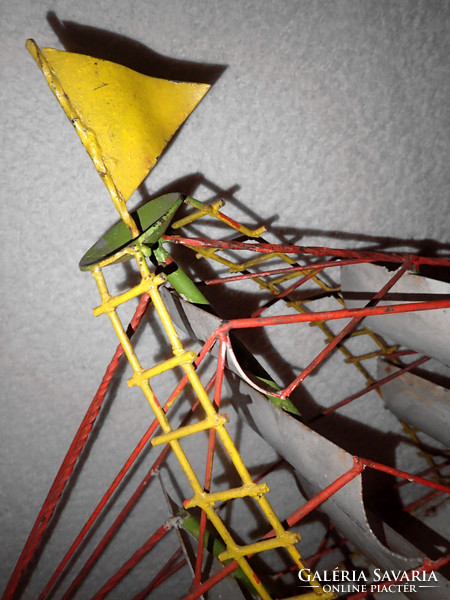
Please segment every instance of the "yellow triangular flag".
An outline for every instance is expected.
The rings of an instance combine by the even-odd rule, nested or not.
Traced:
[[[32,40],[28,40],[27,47],[46,77],[47,81],[80,135],[81,140],[111,193],[111,179],[122,200],[126,202],[154,165],[168,142],[210,88],[208,84],[176,82],[143,75],[121,65],[87,56],[48,48],[39,49]]]

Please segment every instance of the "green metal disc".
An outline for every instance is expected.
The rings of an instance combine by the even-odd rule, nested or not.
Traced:
[[[138,226],[143,233],[136,238],[132,238],[130,231],[123,221],[119,222],[106,232],[84,255],[80,261],[79,266],[82,271],[91,270],[104,260],[111,257],[131,244],[146,244],[151,245],[157,242],[169,225],[175,213],[184,200],[185,196],[178,193],[170,193],[151,200],[136,210],[132,216]],[[123,262],[130,259],[131,255],[121,255],[115,262]]]

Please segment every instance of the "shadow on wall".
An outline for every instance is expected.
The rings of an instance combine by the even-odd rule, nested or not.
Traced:
[[[202,83],[213,85],[227,68],[223,65],[205,64],[176,59],[161,55],[141,43],[124,36],[98,28],[79,24],[71,21],[61,21],[54,11],[47,13],[47,20],[62,44],[67,51],[92,56],[101,59],[111,61],[139,72],[144,75],[179,81]]]
[[[46,14],[48,22],[67,51],[94,56],[101,59],[112,61],[149,76],[178,81],[205,83],[214,85],[226,69],[227,65],[207,64],[171,58],[158,53],[143,44],[125,36],[98,28],[59,19],[55,12],[51,11]],[[280,226],[270,226],[271,233],[276,236],[280,243],[298,243],[300,239],[310,236],[318,236],[346,242],[362,242],[366,244],[363,248],[374,250],[387,250],[407,246],[413,248],[414,252],[429,256],[436,256],[450,253],[450,245],[433,239],[408,240],[376,235],[361,235],[350,233],[307,228],[303,229]],[[157,196],[167,192],[177,191],[195,196],[195,190],[202,185],[211,190],[213,196],[222,198],[236,207],[249,217],[252,226],[260,223],[261,215],[253,211],[234,196],[240,186],[234,186],[226,190],[221,189],[200,173],[194,173],[170,184],[151,196]],[[143,183],[139,189],[143,200],[147,201],[150,197]],[[278,220],[279,215],[275,215],[264,221],[267,226]]]
[[[146,75],[168,79],[214,84],[226,69],[224,65],[209,65],[170,58],[157,53],[141,43],[115,33],[69,21],[61,21],[53,11],[47,14],[48,21],[66,50],[110,60]],[[401,247],[408,247],[413,252],[430,256],[449,255],[450,245],[431,239],[411,240],[375,235],[362,235],[351,233],[308,228],[304,229],[275,225],[281,215],[274,215],[264,222],[278,242],[284,244],[305,243],[305,238],[316,237],[329,239],[332,246],[358,245],[366,250],[391,250]],[[390,464],[393,460],[394,450],[399,442],[408,443],[406,436],[392,436],[388,444],[385,434],[360,424],[356,434],[353,420],[336,414],[329,417],[324,428],[324,423],[317,423],[317,429],[327,438],[354,454],[375,456],[376,460]],[[142,205],[153,197],[176,191],[195,197],[201,187],[210,193],[209,202],[222,198],[241,213],[237,219],[252,228],[261,225],[261,216],[236,197],[239,187],[235,185],[227,189],[221,188],[201,173],[197,172],[175,180],[150,194],[144,181],[138,189]],[[225,318],[245,316],[258,306],[259,294],[234,292],[232,296],[227,296],[202,286],[202,290],[216,307],[219,314]],[[268,356],[273,370],[284,381],[291,381],[295,374],[290,360],[286,360],[274,351],[263,330],[256,335],[243,335],[246,344],[252,353]],[[186,273],[198,281],[203,281],[216,275],[206,261],[195,261],[184,266]],[[304,388],[293,401],[302,407],[303,416],[307,418],[317,414],[318,406]],[[120,286],[127,289],[136,283],[136,274],[124,264],[124,278]],[[387,477],[374,472],[366,477],[366,488],[379,489],[381,481]],[[172,255],[183,264],[182,248],[174,247]],[[224,236],[229,237],[230,228],[223,226]]]
[[[171,79],[209,83],[213,84],[227,67],[217,65],[207,65],[167,58],[128,38],[99,29],[59,20],[55,13],[48,13],[48,20],[64,46],[67,50],[92,55],[121,64],[147,75]],[[369,445],[371,452],[367,451],[374,459],[390,464],[394,462],[396,445],[404,440],[403,436],[393,435],[389,436],[367,425],[358,424],[350,418],[334,414],[321,429],[319,422],[317,429],[328,438],[355,454],[366,454],[365,450]],[[353,242],[364,242],[366,248],[386,249],[406,245],[429,255],[450,250],[450,246],[431,240],[404,240],[375,236],[360,236],[343,232],[336,232],[275,226],[270,228],[272,233],[281,243],[294,243],[309,236],[317,236]],[[238,186],[223,190],[199,173],[193,173],[166,186],[150,196],[143,184],[139,190],[143,202],[169,191],[178,191],[194,195],[200,186],[206,187],[211,193],[210,201],[222,197],[240,212],[250,227],[259,226],[261,217],[235,197]],[[214,298],[221,314],[229,313],[235,316],[256,306],[259,295],[244,293],[230,298],[217,294]],[[270,361],[276,373],[282,375],[282,379],[289,381],[295,376],[290,360],[286,360],[272,351]],[[270,342],[261,331],[258,338],[248,338],[246,342],[254,354],[266,354],[270,352]],[[214,275],[205,261],[198,261],[185,269],[195,278],[206,279]],[[366,481],[367,487],[379,491],[381,484],[388,477],[376,474],[377,480]],[[123,287],[127,289],[134,274],[125,264]],[[302,404],[308,399],[311,414],[319,408],[303,389]],[[119,373],[109,394],[109,405],[116,392],[116,387],[121,374]],[[394,494],[389,499],[390,507],[400,505],[398,496]],[[91,444],[99,427],[107,415],[107,409],[99,419]],[[76,475],[82,465],[83,457],[77,467]],[[275,221],[280,217],[276,216],[265,222]],[[177,247],[174,252],[175,259],[180,251]],[[228,237],[230,229],[226,229],[224,234]],[[306,410],[302,407],[304,415]]]

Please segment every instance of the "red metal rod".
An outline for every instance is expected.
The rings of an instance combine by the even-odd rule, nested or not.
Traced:
[[[311,512],[349,482],[360,474],[364,470],[364,465],[359,457],[353,456],[353,467],[348,471],[344,473],[336,479],[288,517],[284,520],[289,528],[292,527],[308,514]],[[262,539],[272,538],[276,532],[272,529],[265,534]]]
[[[325,321],[338,319],[360,317],[384,315],[413,312],[427,310],[433,310],[446,308],[450,308],[450,299],[448,300],[443,300],[378,306],[366,308],[339,309],[332,311],[324,311],[308,313],[303,314],[283,315],[268,317],[232,319],[222,325],[221,328],[224,332],[232,329],[243,329],[259,327],[307,322]]]
[[[164,566],[146,587],[131,599],[134,600],[145,600],[152,590],[157,587],[186,564],[186,559],[184,559],[177,564],[174,564],[182,554],[182,549],[180,548],[176,550],[176,551]]]
[[[59,503],[65,487],[86,444],[99,413],[111,381],[123,352],[122,346],[118,345],[111,361],[107,368],[101,383],[76,433],[44,502],[19,558],[3,595],[3,600],[12,600],[19,586],[22,582],[27,568],[35,555],[49,525],[52,516]],[[127,335],[131,337],[137,328],[148,305],[150,298],[148,294],[143,294],[127,329]]]
[[[44,589],[39,596],[38,600],[44,600],[52,589],[63,570],[86,535],[117,488],[136,460],[159,425],[158,419],[155,419],[144,435],[123,466],[92,513],[57,567]]]
[[[409,512],[414,510],[423,504],[435,498],[440,496],[443,492],[439,490],[434,490],[436,491],[431,492],[425,496],[407,505],[402,508],[403,511]]]
[[[364,465],[359,457],[354,457],[354,464],[352,468],[339,477],[293,513],[286,519],[286,522],[290,528],[297,523],[340,489],[360,474],[364,470]]]
[[[389,353],[385,356],[387,356],[390,358],[395,358],[410,355],[417,354],[417,351],[411,350],[404,350],[402,351],[401,351]]]
[[[227,335],[222,335],[219,352],[215,376],[214,399],[214,404],[217,410],[220,406],[222,385],[225,365],[225,361],[227,346],[226,344],[227,340]],[[195,570],[192,585],[193,589],[197,587],[201,581],[202,568],[204,549],[204,539],[207,520],[206,512],[202,510],[200,518],[199,533]],[[204,483],[204,491],[209,492],[211,488],[214,455],[216,442],[216,428],[211,428],[209,432],[209,438]]]
[[[167,444],[136,490],[103,537],[77,575],[61,600],[69,600],[72,598],[82,582],[98,559],[135,505],[162,463],[170,452],[171,448],[169,444]],[[181,424],[182,425],[186,424],[199,405],[198,399],[186,415]],[[171,403],[174,396],[177,392],[179,386],[177,386],[171,395],[163,408],[165,410]],[[206,387],[207,392],[211,389],[215,378],[215,374],[211,379]],[[201,359],[200,354],[197,360]]]
[[[341,407],[389,382],[395,378],[429,360],[429,357],[422,357],[422,358],[412,363],[390,375],[380,380],[369,386],[349,397],[322,411],[319,416],[324,416],[329,414]]]
[[[380,463],[366,459],[360,458],[359,460],[366,466],[405,479],[411,482],[413,482],[435,489],[442,491],[446,493],[450,494],[450,486],[446,486],[442,484],[432,481],[428,480],[424,478]]]
[[[434,561],[427,558],[424,560],[422,565],[409,571],[407,576],[409,576],[414,572],[423,572],[427,573],[432,571],[439,570],[443,566],[450,562],[450,554]],[[380,592],[391,585],[399,585],[398,581],[393,580],[381,583],[372,590],[372,584],[369,591],[352,594],[347,596],[347,600],[359,600],[365,598],[368,593]]]
[[[190,238],[164,234],[161,239],[177,244],[180,244],[195,247],[206,247],[236,250],[248,250],[261,253],[308,254],[319,256],[331,256],[360,259],[361,258],[367,258],[373,261],[393,262],[400,263],[407,261],[411,261],[415,264],[424,264],[442,266],[450,266],[450,259],[425,257],[409,254],[387,253],[377,251],[365,250],[340,249],[336,248],[292,245],[284,245],[264,243],[252,243],[217,240],[205,238]]]
[[[302,373],[293,380],[280,394],[281,398],[289,397],[292,393],[304,380],[308,375],[320,365],[339,343],[357,327],[362,320],[362,317],[354,317],[325,347],[302,372]],[[378,303],[402,276],[411,264],[407,260],[395,273],[390,279],[373,297],[366,306],[366,308],[372,307],[372,305]]]
[[[171,523],[165,523],[157,529],[153,535],[135,552],[129,560],[125,562],[122,566],[102,587],[92,598],[91,600],[101,600],[113,589],[117,586],[120,582],[144,557],[172,528]]]
[[[140,484],[108,530],[98,544],[88,559],[80,570],[61,600],[68,600],[72,598],[87,575],[124,521],[156,473],[159,467],[170,452],[170,445],[164,447],[158,458],[152,466]]]
[[[417,475],[422,477],[434,471],[438,471],[444,468],[450,464],[449,462],[441,462],[443,463],[435,464],[420,472],[415,475]],[[398,482],[396,482],[393,486],[394,488],[398,488],[408,484],[410,482],[406,480],[402,480]]]
[[[202,570],[202,566],[204,550],[204,538],[207,521],[207,517],[206,513],[202,510],[200,515],[199,532],[199,536],[197,544],[197,550],[196,561],[195,565],[194,576],[191,587],[193,589],[197,588],[201,581]]]
[[[155,581],[153,586],[148,588],[148,590],[146,594],[139,597],[143,600],[148,596],[148,594],[159,586],[182,568],[187,565],[187,560],[183,559],[178,563],[170,568],[161,575],[159,579]]]
[[[170,452],[171,448],[167,443],[163,450],[142,481],[136,490],[112,524],[81,569],[61,600],[70,600],[74,595],[82,582],[105,549],[132,509],[135,505],[162,463]],[[198,399],[186,415],[181,424],[182,425],[186,424],[199,405]],[[177,386],[172,393],[163,408],[165,410],[172,403],[173,397],[177,394],[179,386]],[[205,389],[208,393],[216,379],[214,374]],[[194,362],[201,361],[201,355]]]
[[[302,265],[275,269],[253,273],[242,273],[238,275],[207,280],[203,281],[207,285],[212,285],[237,281],[286,273],[321,270],[330,267],[336,267],[353,264],[372,262],[372,259],[367,258],[363,259],[353,259],[337,261],[326,261],[310,265]]]
[[[438,559],[434,560],[427,558],[424,559],[422,568],[418,570],[420,570],[423,572],[430,572],[434,570],[438,570],[442,567],[449,563],[450,563],[450,553]]]
[[[193,590],[186,595],[180,600],[195,600],[229,575],[235,570],[239,567],[239,565],[236,560],[232,560],[223,567],[212,576],[203,582],[194,590]]]

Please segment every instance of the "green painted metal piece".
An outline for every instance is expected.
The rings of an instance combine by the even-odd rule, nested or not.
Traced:
[[[136,238],[132,238],[130,231],[122,220],[106,232],[86,253],[81,260],[79,265],[81,270],[91,270],[107,259],[113,259],[110,264],[128,261],[132,255],[121,252],[128,246],[133,245],[138,246],[145,256],[149,257],[153,255],[160,267],[162,267],[169,282],[178,293],[189,302],[208,309],[216,314],[210,303],[190,278],[173,260],[163,246],[161,237],[169,226],[176,212],[187,196],[177,193],[170,193],[151,200],[135,211],[132,216],[142,233]],[[260,380],[277,391],[281,389],[250,352],[236,337],[232,335],[233,347],[239,362],[251,373]],[[296,416],[300,414],[289,398],[281,399],[267,393],[267,398],[277,407],[283,409]],[[189,197],[189,202],[201,209],[202,204]],[[113,260],[116,253],[118,258]]]
[[[100,263],[118,253],[132,243],[140,247],[156,244],[169,225],[175,213],[186,197],[178,193],[170,193],[151,200],[132,213],[133,218],[142,233],[137,238],[133,238],[128,228],[122,220],[106,232],[83,256],[79,264],[80,269],[84,271],[93,269]],[[132,257],[128,254],[123,254],[110,264],[118,262],[125,262]]]
[[[280,386],[273,380],[269,374],[241,341],[231,332],[230,337],[235,355],[239,363],[244,370],[254,375],[259,380],[264,383],[269,387],[277,391],[281,390]],[[289,398],[281,398],[272,395],[266,392],[266,396],[272,404],[278,408],[282,408],[291,414],[297,417],[301,416],[299,412]]]
[[[154,254],[159,264],[164,264],[168,263],[169,268],[164,271],[169,282],[180,295],[193,304],[202,305],[203,308],[208,305],[210,311],[217,315],[210,303],[194,283],[173,260],[168,253],[163,247],[161,241],[156,249],[154,247]],[[242,343],[231,333],[230,337],[232,341],[234,350],[240,364],[260,380],[277,391],[281,389],[257,360]],[[300,417],[301,415],[289,398],[281,398],[267,394],[267,398],[277,407],[285,410],[291,414]]]
[[[159,264],[162,265],[169,263],[169,267],[164,272],[169,282],[179,294],[189,302],[200,305],[209,305],[209,302],[194,283],[173,260],[160,242],[153,252]]]
[[[281,398],[267,393],[267,397],[273,405],[286,411],[296,416],[301,417],[300,413],[289,398]],[[262,377],[257,377],[262,381],[277,391],[279,391],[282,389],[276,383],[269,379]]]

